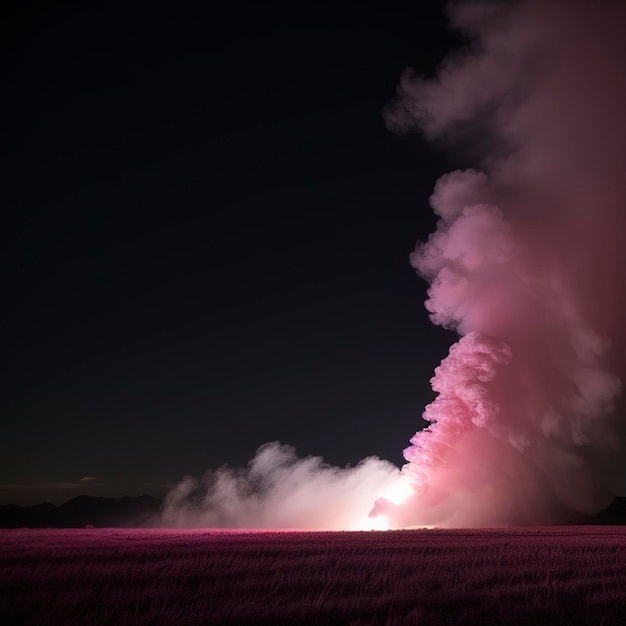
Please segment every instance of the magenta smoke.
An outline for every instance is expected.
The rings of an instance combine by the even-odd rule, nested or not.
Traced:
[[[355,468],[330,468],[319,458],[298,459],[292,450],[274,443],[262,448],[246,470],[211,473],[208,482],[187,479],[170,494],[164,518],[168,524],[184,525],[354,529],[433,526],[454,527],[575,522],[602,509],[612,500],[625,428],[619,419],[619,400],[626,342],[622,317],[626,307],[626,250],[622,243],[626,197],[626,71],[625,7],[617,3],[526,1],[512,3],[454,2],[448,9],[451,25],[462,33],[467,45],[446,58],[433,78],[405,72],[397,99],[385,114],[390,130],[418,132],[458,160],[461,168],[441,177],[429,202],[439,219],[436,231],[411,254],[411,264],[429,284],[427,307],[433,323],[456,331],[461,337],[435,371],[431,384],[438,397],[422,414],[431,425],[412,436],[402,470],[372,457]]]
[[[620,444],[615,404],[620,392],[620,352],[624,346],[622,323],[626,258],[621,241],[624,224],[626,141],[626,75],[622,70],[626,47],[621,26],[626,20],[626,8],[615,3],[529,1],[516,3],[467,2],[449,6],[451,24],[469,38],[468,47],[444,60],[434,79],[404,74],[398,100],[387,110],[387,124],[396,131],[419,130],[428,139],[448,149],[458,147],[460,160],[473,160],[482,171],[458,170],[440,178],[430,202],[439,219],[435,233],[411,255],[411,264],[430,284],[426,306],[434,323],[457,331],[461,337],[435,372],[432,385],[439,397],[423,412],[431,426],[415,434],[404,454],[407,461],[401,472],[408,477],[415,493],[399,507],[381,499],[374,509],[400,526],[427,524],[462,526],[573,521],[599,511],[611,501],[611,457]]]

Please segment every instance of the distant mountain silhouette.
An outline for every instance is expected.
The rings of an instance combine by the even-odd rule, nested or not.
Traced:
[[[612,503],[604,510],[589,519],[589,524],[614,525],[619,525],[626,524],[626,497],[615,497]]]
[[[83,495],[74,498],[59,506],[48,503],[27,507],[12,505],[0,506],[0,528],[79,528],[87,526],[100,527],[158,527],[161,501],[149,495],[117,498],[93,497]]]
[[[22,507],[14,505],[0,505],[0,528],[82,528],[86,526],[127,528],[142,527],[159,527],[161,500],[148,495],[117,498],[92,497],[82,495],[74,498],[60,506],[46,503],[28,507]],[[616,497],[609,507],[596,515],[581,522],[587,524],[612,525],[626,524],[626,497]]]

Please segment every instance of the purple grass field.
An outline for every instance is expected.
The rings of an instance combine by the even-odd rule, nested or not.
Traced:
[[[424,530],[373,532],[260,532],[100,529],[45,530],[0,530],[0,624],[129,624],[243,624],[247,623],[336,624],[626,624],[626,527],[582,527],[470,530]]]

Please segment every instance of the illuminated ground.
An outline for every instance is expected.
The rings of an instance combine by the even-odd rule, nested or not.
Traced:
[[[63,530],[9,530],[0,532],[0,624],[222,624],[231,623],[462,624],[562,623],[573,624],[622,624],[626,613],[626,527],[552,527],[525,529],[392,531],[386,532],[249,532],[97,529]]]

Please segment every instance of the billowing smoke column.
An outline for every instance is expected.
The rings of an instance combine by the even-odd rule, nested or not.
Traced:
[[[457,331],[462,337],[435,371],[431,386],[439,394],[423,415],[432,424],[412,437],[402,472],[415,491],[400,507],[380,499],[373,513],[387,515],[392,526],[431,524],[458,526],[566,521],[597,512],[611,500],[603,458],[620,444],[613,406],[620,392],[619,351],[625,346],[619,311],[623,311],[626,257],[621,245],[626,197],[626,80],[622,67],[626,57],[622,26],[626,21],[626,8],[617,3],[553,2],[547,1],[513,3],[467,2],[450,6],[452,24],[471,38],[470,47],[446,60],[433,80],[406,74],[397,99],[386,114],[389,127],[402,131],[418,128],[427,136],[479,159],[485,174],[470,170],[453,172],[439,179],[430,203],[440,219],[435,233],[411,255],[411,264],[430,284],[426,306],[434,323]]]
[[[408,74],[402,80],[399,97],[387,113],[388,126],[399,131],[416,129],[482,170],[458,170],[440,178],[430,202],[439,219],[436,232],[412,254],[411,264],[430,284],[426,305],[434,323],[459,332],[460,339],[435,371],[432,386],[439,396],[423,413],[431,425],[413,436],[402,471],[373,457],[347,470],[328,466],[319,458],[298,459],[290,448],[268,443],[244,471],[223,469],[201,481],[186,479],[169,495],[163,522],[173,525],[279,528],[342,529],[523,524],[576,521],[605,507],[611,499],[608,458],[616,454],[626,430],[617,417],[626,342],[622,314],[626,309],[626,247],[622,245],[626,196],[626,39],[623,34],[626,7],[617,2],[529,0],[520,2],[463,2],[449,7],[450,21],[471,43],[448,58],[432,80]]]

